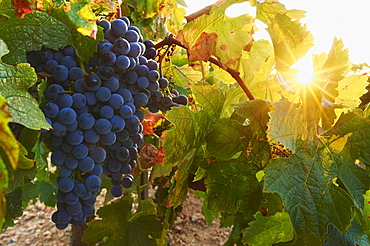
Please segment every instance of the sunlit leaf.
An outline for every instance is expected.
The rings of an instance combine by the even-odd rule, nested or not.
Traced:
[[[254,216],[256,220],[250,223],[248,228],[244,231],[243,238],[243,242],[249,245],[258,246],[267,246],[275,244],[281,242],[287,242],[293,239],[294,234],[294,230],[291,222],[288,213],[284,212],[275,214],[271,216],[264,216],[259,212]]]
[[[189,61],[208,61],[209,57],[216,56],[220,60],[224,67],[235,65],[241,54],[242,50],[245,50],[252,41],[253,27],[253,18],[248,15],[244,15],[234,18],[227,17],[225,14],[225,10],[231,5],[243,1],[237,0],[230,0],[232,1],[219,2],[213,6],[209,13],[202,15],[196,19],[186,24],[184,28],[178,33],[178,37],[185,45],[188,49],[189,57]]]
[[[284,14],[277,13],[273,18],[269,18],[267,31],[269,32],[274,47],[276,63],[275,68],[280,71],[286,70],[295,63],[306,54],[309,49],[313,46],[313,39],[312,34],[308,31],[306,26],[301,24],[298,20],[292,20],[288,15]]]

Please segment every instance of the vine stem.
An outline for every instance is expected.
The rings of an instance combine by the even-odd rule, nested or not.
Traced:
[[[220,61],[212,57],[209,57],[208,61],[213,64],[223,69],[231,75],[237,82],[249,99],[249,100],[253,100],[255,99],[248,87],[244,84],[244,82],[240,76],[240,73],[237,71],[228,67],[225,69],[222,65]],[[164,46],[168,45],[170,46],[174,44],[188,50],[188,49],[180,40],[176,39],[174,35],[170,33],[170,35],[160,42],[156,44],[155,45],[155,49],[158,49]]]

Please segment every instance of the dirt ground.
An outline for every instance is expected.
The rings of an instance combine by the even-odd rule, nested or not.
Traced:
[[[50,218],[55,209],[47,207],[39,203],[28,205],[23,215],[15,220],[15,226],[7,229],[0,234],[0,246],[66,246],[70,244],[71,229],[70,225],[67,229],[61,231],[56,228]],[[184,245],[201,246],[214,246],[223,245],[227,240],[232,229],[226,228],[220,228],[218,221],[214,221],[209,227],[205,221],[201,210],[202,200],[194,197],[194,192],[190,191],[188,195],[188,199],[184,202],[183,210],[178,218],[172,228],[168,233],[169,243],[170,246],[180,246]],[[96,204],[97,208],[102,206],[104,198],[104,192],[101,193]]]

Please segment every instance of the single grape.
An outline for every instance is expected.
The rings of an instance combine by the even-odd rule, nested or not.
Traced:
[[[184,105],[186,106],[188,102],[188,98],[184,95],[181,94],[177,96],[174,100],[174,102],[179,104]]]
[[[72,67],[71,69],[70,67],[69,74],[69,79],[74,81],[80,79],[82,79],[84,75],[84,74],[81,68],[77,67]]]
[[[90,175],[90,176],[86,178],[85,183],[85,187],[86,185],[87,190],[94,192],[94,191],[96,192],[100,190],[100,186],[102,181],[101,180],[98,176],[94,175]]]
[[[125,35],[128,29],[126,22],[120,19],[115,19],[111,24],[111,29],[115,35],[116,34],[117,36],[121,36]]]
[[[113,52],[109,51],[108,51],[104,53],[103,53],[100,58],[99,61],[99,65],[107,65],[109,66],[115,64],[116,60],[116,56]]]
[[[110,121],[106,119],[102,118],[96,121],[94,128],[97,133],[102,135],[107,134],[111,131],[112,127],[112,125]]]
[[[44,68],[47,73],[51,74],[53,69],[57,66],[58,66],[58,62],[54,60],[48,60],[45,64]]]
[[[85,106],[86,104],[86,97],[81,93],[76,93],[72,95],[73,102],[72,107],[72,108],[76,109],[77,108],[81,108]]]
[[[73,68],[71,67],[75,67],[77,66],[77,62],[76,62],[75,58],[74,58],[71,56],[65,56],[61,58],[59,62],[60,65],[63,65],[69,69]]]
[[[103,86],[107,87],[111,92],[114,92],[118,90],[119,88],[119,82],[117,78],[113,77],[112,77],[106,81],[104,81]]]
[[[52,163],[56,166],[60,166],[64,164],[66,160],[66,156],[64,152],[60,150],[57,150],[52,153],[51,158]]]
[[[83,206],[82,210],[83,210],[84,217],[89,217],[93,215],[95,210],[94,206],[92,205],[90,206]],[[95,202],[94,200],[94,202],[93,205]]]
[[[116,133],[117,139],[119,142],[124,142],[128,140],[129,138],[129,134],[127,130],[124,129],[120,132],[118,132]]]
[[[75,111],[71,108],[62,108],[59,112],[58,117],[59,121],[64,124],[66,125],[71,124],[76,120],[76,115]]]
[[[121,117],[117,115],[114,115],[110,120],[110,121],[112,125],[112,131],[115,132],[119,132],[123,130],[125,126],[125,120]]]
[[[68,45],[66,46],[62,49],[62,53],[66,56],[70,56],[74,58],[76,58],[76,54],[75,49],[72,45]]]
[[[126,176],[122,178],[121,183],[122,187],[126,188],[130,188],[131,187],[133,183],[133,179],[127,176]]]
[[[113,75],[114,73],[114,69],[110,66],[109,66],[102,65],[98,67],[97,72],[97,73],[101,79],[106,80],[110,79]]]
[[[138,33],[136,31],[132,30],[128,30],[125,35],[125,39],[129,42],[138,42],[140,37]]]
[[[89,91],[87,92],[85,92],[84,95],[86,99],[86,103],[88,106],[92,106],[96,104],[98,101],[96,97],[96,96],[95,92]]]
[[[106,150],[105,152],[104,148],[100,147],[97,147],[92,150],[91,150],[89,154],[93,159],[95,163],[102,163],[106,158]]]
[[[58,169],[59,171],[59,177],[69,177],[71,174],[73,172],[64,166],[62,166]]]
[[[147,64],[147,65],[150,71],[151,70],[158,70],[159,66],[157,62],[153,60],[149,60]]]
[[[131,42],[130,45],[130,50],[127,55],[131,57],[135,57],[133,58],[140,56],[142,52],[142,49],[140,45],[136,42]]]
[[[130,21],[127,17],[123,16],[121,16],[120,19],[124,21],[127,25],[128,26],[130,26]]]
[[[119,55],[116,60],[116,65],[119,70],[125,70],[129,68],[130,66],[130,59],[125,55]]]
[[[114,41],[118,38],[120,37],[112,31],[112,28],[111,28],[107,30],[106,30],[104,34],[104,38],[108,40],[112,43],[114,43]]]
[[[144,44],[146,47],[147,48],[152,48],[153,47],[154,49],[154,45],[155,46],[153,41],[151,40],[146,40],[145,39]]]
[[[85,88],[89,91],[96,91],[101,85],[101,79],[95,74],[88,74],[84,79],[84,84]]]
[[[111,131],[111,132],[107,133],[109,134],[101,135],[101,136],[100,140],[103,145],[107,145],[108,146],[114,144],[116,140],[116,135],[115,133]]]
[[[125,147],[121,147],[116,150],[116,157],[118,160],[123,162],[128,160],[130,158],[130,154],[128,149]]]
[[[155,48],[151,47],[153,48],[150,48],[146,49],[145,54],[144,52],[144,56],[148,58],[149,59],[153,59],[157,56],[157,52]]]
[[[105,87],[100,87],[96,92],[96,96],[97,100],[101,101],[102,102],[106,102],[110,99],[111,95],[111,90],[109,88]]]
[[[58,116],[59,110],[59,106],[54,103],[49,101],[43,108],[43,113],[44,111],[45,116],[51,119],[52,119]]]
[[[93,159],[89,156],[86,157],[80,160],[79,161],[78,167],[81,172],[87,172],[91,171],[94,167],[94,163],[95,164]]]
[[[113,117],[114,113],[114,111],[112,107],[108,105],[106,105],[100,108],[100,117],[102,118],[111,119]]]
[[[110,106],[114,109],[120,109],[124,104],[124,100],[120,94],[112,94],[108,102]]]
[[[132,109],[130,109],[132,108],[126,105],[125,105],[121,107],[119,111],[119,115],[123,118],[126,119],[130,117],[133,113]]]
[[[53,102],[61,109],[65,108],[69,108],[72,107],[73,103],[73,99],[72,96],[67,93],[60,93],[56,95],[55,94]]]
[[[84,131],[83,135],[84,133],[84,140],[88,143],[97,143],[100,139],[100,134],[98,134],[94,129],[90,129],[86,131]]]
[[[120,161],[115,159],[111,159],[108,163],[108,167],[111,172],[118,172],[121,168],[122,165]]]
[[[171,98],[167,96],[163,97],[161,100],[161,104],[166,107],[170,107],[173,103],[172,98]]]
[[[113,44],[108,41],[109,42],[104,42],[100,44],[99,44],[98,48],[99,52],[101,55],[107,52],[110,52],[114,50],[114,48]],[[98,59],[97,60],[93,67],[98,66]],[[99,58],[100,57],[96,57],[94,58]]]
[[[132,170],[132,168],[130,164],[128,163],[126,163],[122,165],[120,172],[123,174],[129,174]]]
[[[51,100],[54,99],[55,95],[60,94],[58,93],[63,93],[64,91],[63,87],[61,85],[55,84],[53,84],[49,86],[45,91],[45,96],[49,99]]]
[[[64,163],[66,167],[72,170],[78,167],[78,160],[72,157],[68,157],[65,161],[65,163]]]
[[[111,24],[108,20],[104,19],[100,20],[97,21],[97,25],[98,25],[104,28],[103,32],[104,31],[105,31],[109,29],[110,29],[111,25]]]
[[[148,99],[147,95],[141,92],[137,93],[134,97],[135,102],[135,106],[139,108],[140,107],[144,106],[148,103]]]
[[[84,79],[79,79],[75,81],[73,85],[75,93],[76,92],[81,93],[85,93],[87,91],[85,87],[85,83]]]
[[[66,66],[62,65],[57,65],[52,71],[53,78],[58,81],[63,81],[67,79],[69,74],[69,70]]]
[[[161,89],[167,88],[169,84],[168,80],[165,78],[163,77],[158,80],[159,86]]]
[[[160,75],[159,74],[157,70],[151,70],[150,72],[149,70],[148,76],[147,76],[150,82],[153,82],[158,81]]]
[[[98,176],[102,174],[103,172],[103,168],[101,164],[95,164],[94,168],[88,173],[91,175],[96,175]]]
[[[125,55],[129,53],[130,49],[130,45],[129,43],[126,39],[122,38],[117,38],[119,39],[116,39],[113,45],[113,49],[115,53],[121,55]]]
[[[76,131],[69,132],[67,133],[66,138],[67,143],[74,146],[79,144],[83,142],[84,136],[82,131],[78,129],[74,130]]]
[[[58,183],[58,187],[61,192],[67,193],[73,190],[74,186],[74,182],[71,178],[65,177],[63,178],[61,178]]]
[[[83,144],[79,144],[79,145],[73,147],[72,150],[72,156],[77,159],[79,160],[84,158],[87,157],[88,153],[88,148],[87,146]]]
[[[118,197],[122,196],[123,192],[122,191],[122,187],[117,185],[115,185],[111,188],[111,192],[112,196],[117,197]]]
[[[79,199],[78,195],[77,197],[76,194],[72,191],[70,192],[68,192],[65,197],[65,203],[69,204],[67,205],[72,205],[78,203]]]

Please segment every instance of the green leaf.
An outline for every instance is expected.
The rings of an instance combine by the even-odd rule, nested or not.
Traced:
[[[242,56],[240,60],[241,67],[239,70],[244,82],[248,88],[252,91],[253,95],[257,98],[264,98],[263,93],[265,92],[260,89],[261,83],[266,88],[266,82],[272,69],[273,69],[274,63],[273,57],[274,57],[273,51],[273,47],[269,41],[265,40],[258,40],[252,43],[251,51],[243,51]],[[256,97],[255,93],[262,96]]]
[[[18,142],[18,143],[20,147],[19,157],[18,162],[18,168],[23,169],[30,169],[35,166],[34,165],[35,161],[26,157],[28,154],[27,150],[26,149],[22,144]]]
[[[303,106],[298,107],[293,103],[289,101],[281,101],[273,104],[275,110],[269,113],[270,119],[267,132],[269,139],[273,140],[277,140],[294,153],[300,148],[300,141],[312,141],[316,139],[317,133],[317,126],[311,121],[306,112]]]
[[[56,50],[64,47],[68,45],[73,45],[76,49],[77,54],[83,61],[87,62],[91,56],[97,49],[97,42],[103,40],[102,31],[98,30],[96,39],[84,36],[77,31],[73,29],[54,17],[45,12],[36,11],[28,14],[22,19],[14,18],[10,18],[1,24],[0,29],[0,38],[3,39],[8,46],[10,53],[4,57],[3,61],[9,64],[14,64],[26,62],[26,52],[29,51],[40,50],[44,46]]]
[[[4,229],[10,226],[14,225],[13,219],[17,218],[15,217],[19,217],[23,214],[22,199],[22,190],[20,189],[16,189],[10,193],[6,194],[6,220],[4,224]]]
[[[171,190],[167,204],[167,207],[172,207],[170,206],[176,207],[180,206],[183,203],[187,196],[188,192],[188,178],[192,165],[193,164],[196,152],[196,149],[192,149],[185,155],[181,161],[177,164],[179,168],[176,172],[175,176],[176,182],[174,188]]]
[[[243,2],[242,0],[231,0],[225,2],[214,4],[208,14],[204,14],[192,21],[187,23],[182,30],[178,33],[178,37],[185,45],[189,54],[189,62],[200,61],[207,61],[212,56],[217,56],[225,68],[236,64],[242,53],[252,41],[253,25],[254,18],[246,14],[235,18],[231,18],[225,15],[225,12],[228,7],[236,3]]]
[[[268,26],[267,30],[269,33],[274,47],[276,64],[275,66],[278,71],[285,71],[292,65],[305,55],[309,49],[313,46],[313,38],[312,34],[308,31],[306,25],[302,25],[299,20],[293,20],[286,14],[276,13],[273,17],[268,18]]]
[[[324,236],[327,232],[327,224],[332,224],[341,231],[345,231],[351,222],[352,216],[352,206],[359,202],[358,194],[364,191],[369,184],[369,179],[365,171],[351,163],[351,159],[343,157],[331,150],[320,149],[312,146],[297,145],[302,147],[288,158],[281,158],[273,159],[266,169],[265,184],[266,191],[271,192],[277,192],[283,199],[285,208],[289,214],[294,227],[299,237],[304,240],[310,238],[312,245],[319,245]],[[349,193],[342,187],[336,186],[332,180],[334,177],[338,177],[344,184]]]
[[[242,210],[246,218],[251,217],[257,211],[262,198],[261,189],[256,178],[255,173],[262,168],[262,160],[265,156],[265,152],[269,152],[269,145],[265,145],[264,148],[256,142],[252,142],[250,146],[254,149],[251,153],[244,152],[238,159],[234,159],[226,161],[211,161],[207,167],[207,178],[204,180],[207,188],[208,208],[213,212],[227,213],[230,211]]]
[[[267,124],[270,118],[269,113],[273,108],[270,102],[263,100],[257,99],[250,101],[244,101],[239,103],[233,104],[234,108],[239,115],[248,119],[251,130],[252,135],[254,139],[266,139]]]
[[[107,239],[99,245],[110,245],[114,246],[119,245],[125,245],[140,246],[144,245],[153,246],[157,245],[156,240],[161,237],[162,229],[162,223],[156,219],[155,208],[154,210],[155,205],[151,201],[147,200],[141,201],[142,205],[141,206],[146,210],[139,210],[135,213],[131,213],[132,203],[132,199],[124,197],[117,202],[114,202],[99,209],[97,213],[101,219],[90,222],[83,236],[82,241],[89,244],[94,244],[100,242],[103,238]]]
[[[243,242],[249,245],[258,246],[268,246],[276,243],[283,242],[287,242],[293,239],[294,234],[294,230],[291,222],[288,213],[284,212],[280,213],[270,216],[263,217],[260,211],[254,216],[256,220],[250,223],[248,228],[244,231],[243,236]]]
[[[165,143],[164,148],[165,154],[164,163],[168,165],[173,165],[182,160],[182,159],[187,153],[193,149],[198,149],[203,144],[204,139],[212,124],[216,122],[220,115],[223,107],[225,98],[222,92],[217,86],[199,84],[191,87],[194,94],[199,104],[200,110],[196,112],[191,111],[188,107],[180,107],[174,108],[166,115],[167,119],[174,124],[175,127],[165,133]]]
[[[363,235],[361,226],[355,221],[353,221],[352,224],[345,233],[342,233],[334,228],[333,226],[329,226],[328,234],[324,246],[338,246],[357,245],[369,245],[370,243],[366,234],[364,235]]]
[[[58,189],[57,182],[56,184],[56,179],[57,175],[56,174],[52,176],[54,176],[54,180],[50,182],[47,182],[43,180],[39,181],[36,182],[37,187],[36,188],[36,192],[37,190],[40,200],[40,202],[42,202],[47,206],[51,206],[51,207],[55,206],[55,205],[57,201],[56,196]]]
[[[47,167],[48,163],[47,157],[48,159],[49,150],[46,146],[45,143],[38,139],[35,145],[32,149],[32,150],[35,155],[34,159],[35,159],[37,167],[40,169]]]
[[[0,62],[0,86],[2,89],[2,95],[6,98],[13,121],[21,124],[31,129],[39,130],[42,128],[49,129],[50,126],[45,119],[44,115],[40,109],[36,99],[27,90],[37,82],[37,77],[34,69],[26,64],[18,64],[13,66]],[[0,46],[2,47],[0,57],[3,57],[7,52],[5,44],[1,39],[0,41]]]
[[[92,2],[84,2],[73,0],[68,2],[64,2],[64,6],[60,8],[53,8],[49,11],[50,15],[69,26],[74,30],[78,30],[82,35],[92,37],[90,38],[95,38],[97,33],[96,17],[93,11],[94,5]],[[50,5],[46,7],[50,7]]]
[[[29,182],[35,178],[36,173],[34,168],[30,169],[19,169],[14,172],[14,179],[10,180],[9,179],[9,184],[7,189],[7,193],[11,193],[12,192],[16,189],[18,188],[22,188],[27,182]]]
[[[184,89],[188,89],[190,84],[193,84],[198,82],[202,80],[202,73],[193,69],[190,65],[186,65],[179,67],[174,65],[170,65],[168,66],[163,68],[163,74],[168,78],[170,78],[176,82],[176,85]]]
[[[344,138],[348,137],[345,148],[349,151],[352,158],[354,159],[358,159],[369,165],[370,165],[370,141],[369,137],[370,131],[370,127],[369,118],[363,116],[363,112],[359,110],[355,110],[346,114],[342,114],[336,123],[328,133],[328,135],[332,135]]]
[[[225,96],[218,86],[214,85],[202,84],[199,83],[192,86],[191,85],[191,89],[195,97],[197,103],[201,105],[204,112],[209,115],[209,118],[214,124],[220,116],[222,110],[224,105],[225,100]]]
[[[206,137],[207,149],[208,152],[219,160],[228,160],[234,156],[238,152],[243,150],[248,147],[250,134],[250,127],[244,126],[238,122],[234,120],[226,118],[222,118],[217,121],[212,127],[210,131]]]

